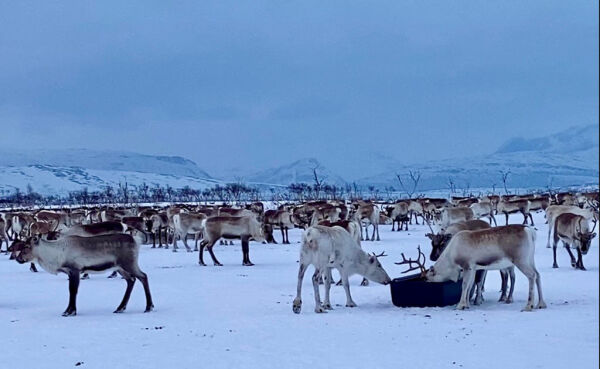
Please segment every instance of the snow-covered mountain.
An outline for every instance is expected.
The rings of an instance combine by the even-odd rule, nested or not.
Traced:
[[[241,179],[248,184],[262,186],[284,186],[295,182],[314,183],[313,170],[316,167],[319,178],[328,184],[342,185],[349,182],[356,182],[362,186],[393,187],[400,190],[396,175],[400,173],[407,181],[410,170],[422,173],[418,191],[448,189],[450,179],[457,188],[486,188],[503,186],[500,171],[510,171],[508,186],[515,188],[541,188],[550,184],[556,187],[590,184],[597,185],[599,160],[598,125],[589,126],[570,128],[558,134],[530,139],[517,138],[509,140],[494,153],[457,159],[445,159],[407,165],[392,156],[374,153],[367,158],[381,173],[360,178],[344,178],[314,158],[305,158],[282,166],[243,175]],[[180,188],[186,186],[201,189],[225,182],[212,177],[190,160],[175,156],[159,156],[122,152],[77,149],[65,150],[0,151],[0,195],[13,192],[17,187],[24,191],[29,184],[35,191],[45,194],[63,194],[86,187],[90,190],[102,189],[108,185],[116,186],[125,182],[133,186],[145,183],[151,186],[158,184]]]
[[[24,190],[29,185],[37,192],[44,194],[64,194],[86,187],[90,190],[100,190],[109,185],[116,186],[121,182],[134,186],[145,183],[151,186],[157,184],[164,185],[168,184],[175,188],[187,186],[201,189],[214,185],[217,181],[193,162],[185,158],[174,156],[160,156],[146,155],[128,152],[104,151],[80,149],[58,150],[8,151],[0,152],[0,193],[11,193],[17,188]]]
[[[467,158],[438,160],[414,165],[392,165],[388,159],[388,167],[393,167],[378,174],[357,180],[359,184],[399,188],[399,183],[396,178],[397,173],[407,178],[409,171],[417,171],[421,173],[419,190],[431,190],[449,187],[449,180],[453,181],[458,188],[471,187],[489,188],[496,184],[499,188],[502,184],[500,171],[510,171],[507,181],[510,187],[519,187],[524,188],[554,186],[569,186],[587,184],[598,185],[599,167],[598,124],[588,126],[571,128],[554,135],[530,139],[516,138],[509,140],[494,153],[486,155],[475,155]]]
[[[264,184],[287,185],[291,183],[314,183],[314,176],[313,169],[316,169],[317,174],[321,180],[328,184],[343,185],[345,180],[324,166],[317,160],[313,158],[304,158],[289,164],[265,170],[248,176],[245,180],[251,183]]]

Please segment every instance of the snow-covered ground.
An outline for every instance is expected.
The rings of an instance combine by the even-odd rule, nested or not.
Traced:
[[[534,216],[538,230],[536,260],[541,276],[548,309],[529,313],[520,312],[527,297],[527,281],[518,270],[514,304],[497,303],[499,284],[498,272],[489,273],[484,304],[467,311],[456,311],[452,308],[396,308],[391,303],[389,287],[380,285],[359,286],[360,276],[351,278],[353,296],[359,307],[346,309],[343,288],[334,286],[332,297],[335,309],[327,314],[314,314],[310,273],[305,277],[302,314],[292,314],[291,304],[295,293],[300,230],[290,232],[291,245],[273,245],[251,244],[251,257],[256,267],[242,267],[239,242],[234,246],[216,246],[215,251],[224,267],[199,267],[197,253],[174,252],[142,246],[140,265],[148,274],[156,310],[147,314],[142,313],[145,302],[141,285],[137,282],[127,311],[123,314],[112,314],[126,287],[121,279],[107,279],[105,275],[94,275],[80,284],[77,317],[64,318],[59,315],[67,305],[67,276],[28,272],[28,267],[2,257],[0,261],[0,348],[0,368],[68,368],[78,364],[83,368],[344,368],[597,368],[599,335],[598,238],[584,260],[588,271],[576,271],[569,265],[567,253],[559,249],[559,269],[552,269],[552,251],[545,247],[547,227],[540,213]],[[380,259],[392,277],[400,276],[401,268],[393,264],[403,252],[414,256],[418,244],[429,254],[429,241],[424,237],[426,226],[411,226],[409,232],[390,232],[391,226],[381,226],[381,242],[363,242],[366,251],[385,251],[390,256]],[[514,216],[510,223],[520,222],[521,217]]]

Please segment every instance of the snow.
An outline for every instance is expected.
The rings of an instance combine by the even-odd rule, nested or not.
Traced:
[[[303,285],[303,309],[300,315],[293,314],[291,304],[295,294],[300,230],[290,231],[291,245],[250,244],[254,267],[241,267],[241,246],[216,246],[215,252],[224,267],[197,266],[198,253],[174,252],[142,246],[140,266],[148,274],[156,310],[144,315],[145,301],[141,284],[136,283],[127,311],[123,314],[112,314],[126,287],[121,279],[107,279],[105,275],[95,275],[81,282],[78,300],[78,317],[64,318],[59,315],[67,305],[68,291],[66,276],[29,272],[28,268],[4,257],[0,261],[0,278],[4,286],[0,299],[0,345],[5,349],[0,358],[0,368],[67,368],[81,362],[81,368],[255,368],[383,368],[400,367],[423,368],[597,368],[599,335],[598,239],[594,239],[590,253],[583,258],[588,271],[576,271],[569,265],[566,251],[559,249],[559,269],[552,269],[552,251],[545,247],[547,227],[541,214],[534,214],[537,230],[536,262],[541,275],[548,309],[528,313],[520,312],[527,298],[527,280],[518,270],[514,304],[496,303],[500,283],[497,271],[488,273],[484,305],[458,312],[452,308],[397,308],[392,305],[388,286],[376,285],[361,288],[359,275],[351,279],[351,290],[358,307],[346,309],[343,288],[333,286],[332,301],[334,310],[326,314],[315,314],[309,269]],[[389,256],[380,260],[392,278],[400,276],[401,268],[392,263],[400,259],[401,252],[414,256],[418,244],[429,254],[429,244],[424,236],[427,227],[413,225],[408,232],[390,232],[391,226],[380,227],[382,242],[362,242],[367,251],[385,251]],[[513,216],[510,223],[521,222],[521,216]]]

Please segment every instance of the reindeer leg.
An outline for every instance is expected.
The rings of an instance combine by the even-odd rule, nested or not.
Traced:
[[[127,285],[125,293],[121,302],[114,312],[112,313],[120,313],[124,312],[128,303],[136,278],[128,272],[124,270],[119,270],[119,272],[125,280]]]
[[[330,301],[330,293],[332,278],[331,268],[326,268],[326,269],[323,273],[324,284],[325,292],[325,296],[323,304],[323,308],[326,310],[332,310],[332,307]]]
[[[530,212],[528,215],[530,219],[531,223],[531,226],[534,226],[534,222],[533,220],[532,215]]]
[[[222,266],[222,265],[217,259],[213,251],[214,241],[212,244],[207,247],[207,248],[215,266]]]
[[[522,214],[524,217],[523,225],[527,225],[528,223],[527,213],[524,211],[522,211]]]
[[[508,273],[506,269],[503,269],[499,271],[501,276],[501,295],[498,301],[501,302],[506,301],[507,295],[506,297],[507,293],[508,285],[507,287],[508,281]]]
[[[302,301],[301,299],[301,295],[302,283],[306,269],[306,265],[301,260],[299,264],[298,278],[297,287],[297,294],[294,300],[293,301],[293,312],[297,314],[299,314],[301,310]]]
[[[379,224],[377,223],[374,225],[377,233],[377,241],[380,241],[379,231],[378,228]]]
[[[582,258],[582,254],[579,248],[577,248],[577,255],[578,253],[577,262],[577,269],[583,270],[587,270],[586,269],[583,264]]]
[[[571,263],[572,267],[577,268],[577,263],[575,258],[573,254],[570,249],[570,245],[564,242],[563,243],[563,244],[569,255],[571,259]]]
[[[32,262],[30,265],[30,271],[33,272],[37,273],[38,271],[34,263]]]
[[[183,238],[183,242],[187,252],[192,252],[192,249],[188,246],[187,241],[188,236],[187,231],[186,234],[181,238]]]
[[[194,251],[198,251],[199,250],[198,247],[199,233],[195,233],[195,244]]]
[[[521,311],[532,311],[534,306],[534,287],[536,283],[536,279],[537,273],[534,267],[531,265],[520,263],[514,265],[528,278],[529,284],[529,290],[527,303]]]
[[[506,211],[504,214],[505,214],[506,221],[506,225],[508,225],[509,215]]]
[[[144,312],[146,313],[151,311],[155,308],[154,307],[149,286],[148,279],[147,275],[139,269],[139,266],[135,265],[134,268],[133,273],[132,273],[135,278],[139,279],[143,286],[145,294],[146,300],[146,307]]]
[[[152,238],[153,244],[152,248],[156,248],[156,232],[152,232]]]
[[[553,268],[559,268],[559,267],[557,263],[557,242],[556,240],[553,244],[552,248],[553,250]]]
[[[289,237],[289,228],[287,227],[285,227],[285,233],[286,239],[285,244],[290,244]]]
[[[505,303],[509,304],[513,302],[513,295],[515,284],[515,277],[514,266],[512,266],[508,268],[507,267],[510,280],[510,287],[508,296],[505,302]]]
[[[66,317],[67,316],[72,316],[76,315],[76,298],[80,281],[79,277],[80,271],[73,269],[69,269],[68,273],[69,283],[69,303],[66,309],[62,315]]]
[[[470,268],[465,268],[463,272],[463,278],[461,298],[455,309],[459,310],[469,309],[469,295],[474,282],[475,276],[475,271]]]
[[[537,303],[536,309],[543,309],[547,308],[547,304],[545,302],[543,298],[542,288],[541,281],[541,277],[534,265],[534,269],[536,274],[536,285],[538,293],[538,305]]]
[[[377,224],[372,223],[373,229],[372,235],[371,238],[372,241],[375,241],[376,225]]]
[[[353,300],[350,293],[349,281],[349,277],[347,273],[345,271],[341,270],[340,271],[341,275],[342,283],[343,284],[346,296],[346,307],[355,307],[357,306],[355,302]]]
[[[208,244],[208,241],[207,241],[203,239],[200,243],[199,258],[199,264],[203,266],[207,266],[206,265],[203,260],[203,254],[205,246]]]
[[[246,266],[253,266],[254,264],[250,261],[249,254],[249,237],[243,237],[241,240],[243,255],[243,265]]]
[[[315,268],[315,271],[312,277],[312,281],[314,293],[315,305],[315,313],[325,313],[326,311],[321,304],[319,288],[319,281],[321,274],[319,269]]]

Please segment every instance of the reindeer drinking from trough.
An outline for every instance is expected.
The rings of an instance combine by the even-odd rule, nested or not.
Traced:
[[[317,225],[307,229],[303,234],[300,255],[296,297],[293,302],[293,313],[300,313],[302,304],[301,293],[303,277],[309,265],[313,265],[315,269],[312,279],[315,302],[315,313],[322,313],[332,309],[330,301],[330,290],[332,281],[330,269],[335,268],[340,272],[346,296],[346,307],[357,307],[350,294],[349,283],[349,275],[359,274],[375,282],[383,284],[389,284],[391,279],[378,261],[377,256],[368,254],[361,249],[359,245],[346,230],[338,226],[328,227]],[[319,291],[319,278],[322,274],[325,286],[325,298],[322,304]]]
[[[520,225],[505,226],[475,231],[461,231],[453,237],[434,265],[427,271],[427,280],[434,282],[441,282],[449,280],[457,281],[460,277],[462,270],[463,278],[461,299],[456,309],[465,309],[469,307],[469,296],[475,277],[475,271],[480,270],[505,269],[514,265],[529,279],[529,294],[527,304],[523,310],[528,311],[532,310],[534,306],[534,288],[537,287],[538,301],[536,308],[545,308],[546,304],[543,299],[540,275],[535,266],[534,254],[536,234],[535,229]]]

